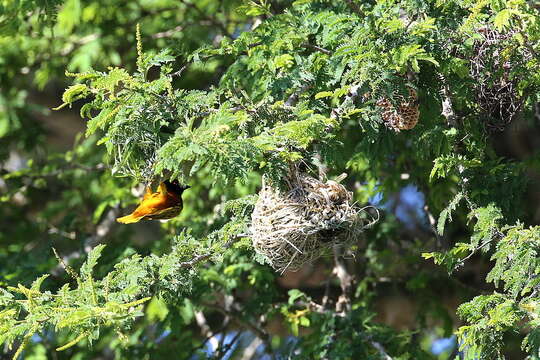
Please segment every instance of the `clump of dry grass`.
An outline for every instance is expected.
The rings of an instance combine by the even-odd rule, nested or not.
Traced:
[[[475,82],[475,90],[476,100],[487,125],[488,129],[501,131],[515,118],[519,115],[525,100],[524,92],[519,90],[519,84],[528,72],[523,70],[526,64],[533,56],[526,47],[520,47],[515,38],[516,32],[501,32],[488,27],[483,27],[476,30],[480,37],[474,44],[472,57],[470,59],[470,73]]]
[[[358,208],[352,202],[352,194],[342,185],[335,181],[329,181],[323,182],[298,171],[292,170],[287,181],[287,189],[282,191],[264,182],[252,216],[251,233],[254,247],[257,252],[265,256],[275,270],[282,273],[287,270],[297,271],[305,264],[313,261],[321,256],[327,250],[338,244],[350,245],[356,240],[366,227],[378,221],[368,213],[367,208]],[[364,217],[362,212],[369,216]]]

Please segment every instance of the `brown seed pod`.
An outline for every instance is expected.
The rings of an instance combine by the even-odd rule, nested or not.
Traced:
[[[385,97],[378,100],[376,105],[382,108],[381,118],[386,126],[396,131],[405,130],[409,130],[415,127],[418,122],[419,116],[419,112],[418,99],[416,91],[408,86],[409,96],[406,100],[401,94],[396,96],[399,102],[399,106],[397,108],[391,103],[389,99]]]

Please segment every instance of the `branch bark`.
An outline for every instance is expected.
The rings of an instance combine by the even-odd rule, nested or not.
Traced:
[[[197,324],[201,330],[202,335],[206,337],[209,341],[212,346],[213,349],[217,350],[219,346],[219,345],[218,341],[207,322],[206,318],[203,313],[202,311],[196,311],[195,314],[195,319],[197,323]]]
[[[348,272],[345,261],[342,256],[343,254],[343,247],[337,244],[334,248],[334,260],[335,262],[334,273],[337,277],[339,281],[342,292],[338,299],[336,303],[336,313],[342,313],[342,314],[350,312],[352,308],[351,296],[352,294],[353,284],[355,280],[353,275]]]
[[[439,74],[439,79],[440,77],[442,88],[441,86],[442,106],[442,115],[446,118],[448,126],[453,127],[457,127],[457,116],[454,111],[451,96],[450,89],[445,77],[441,74]]]
[[[306,48],[312,49],[327,55],[331,55],[332,53],[332,52],[319,46],[308,43],[304,43],[302,46]]]
[[[373,347],[377,350],[384,360],[393,360],[392,357],[390,357],[384,348],[381,344],[375,341],[371,340],[370,342]]]
[[[260,338],[256,337],[253,338],[253,339],[246,347],[243,351],[243,354],[240,360],[251,360],[254,356],[256,353],[257,348],[262,344],[263,344],[263,342]]]

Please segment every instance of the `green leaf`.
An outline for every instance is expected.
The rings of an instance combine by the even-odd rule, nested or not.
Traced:
[[[274,64],[275,68],[279,69],[280,68],[287,68],[291,67],[294,63],[294,57],[289,54],[284,54],[274,58]]]
[[[86,278],[91,277],[93,268],[97,265],[97,262],[101,256],[101,254],[106,245],[103,244],[99,244],[91,250],[88,254],[86,262],[81,266],[81,268],[80,273],[82,278]]]
[[[331,91],[322,91],[324,92],[320,92],[316,94],[315,95],[315,99],[326,98],[324,97],[329,97],[333,96],[333,92]]]
[[[288,291],[289,299],[288,301],[289,305],[293,305],[295,301],[301,298],[305,298],[306,296],[303,292],[297,289],[292,289]]]
[[[510,20],[512,16],[512,10],[510,9],[505,9],[496,14],[496,15],[493,20],[493,23],[498,30],[501,31],[510,25]]]

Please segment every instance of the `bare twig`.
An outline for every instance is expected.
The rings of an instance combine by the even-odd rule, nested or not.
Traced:
[[[332,53],[332,52],[319,46],[308,43],[305,43],[301,45],[306,48],[312,49],[327,55],[331,55]]]
[[[429,223],[432,231],[436,238],[437,244],[441,249],[443,246],[441,238],[436,228],[436,220],[432,213],[431,212],[428,205],[427,204],[424,206],[424,210],[428,218]]]
[[[317,303],[313,301],[306,302],[302,301],[298,301],[294,304],[302,308],[306,308],[310,311],[315,313],[328,315],[334,317],[344,317],[347,315],[346,314],[342,312],[338,313],[333,310],[325,308],[324,306]]]
[[[172,78],[173,78],[181,75],[186,68],[187,68],[188,64],[183,65],[178,71],[177,71],[168,75]]]
[[[29,174],[21,175],[27,178],[32,179],[37,178],[41,178],[58,177],[58,175],[64,174],[66,171],[71,170],[78,169],[90,172],[103,171],[107,169],[106,165],[102,163],[99,163],[94,166],[88,166],[80,163],[70,162],[64,167],[62,167],[48,173],[40,174]]]
[[[225,334],[222,334],[220,341],[220,346],[219,350],[216,354],[215,357],[218,359],[222,359],[232,347],[238,340],[242,334],[242,332],[238,331],[234,336],[227,344],[223,346],[223,344],[226,338]]]
[[[209,21],[215,26],[219,28],[226,36],[231,37],[231,35],[228,31],[225,25],[212,16],[207,14],[202,10],[195,4],[187,1],[185,0],[180,0],[180,2],[186,6],[186,7],[194,9],[201,17]]]
[[[183,31],[187,28],[191,26],[197,26],[195,25],[204,26],[212,26],[214,25],[211,21],[207,20],[200,20],[202,21],[192,22],[185,22],[171,29],[153,34],[152,38],[156,39],[172,37],[172,36]]]
[[[156,33],[152,35],[152,38],[157,39],[163,38],[167,38],[172,36],[177,33],[182,32],[185,27],[185,25],[179,25],[171,29],[161,32]]]
[[[325,283],[325,289],[324,294],[322,300],[322,307],[325,308],[328,304],[330,293],[330,288],[331,276],[328,276]]]
[[[390,357],[384,348],[381,344],[375,341],[371,340],[370,342],[372,346],[376,349],[377,349],[384,360],[393,360],[392,357]]]
[[[60,53],[63,56],[67,56],[80,46],[87,44],[98,39],[99,37],[98,33],[93,33],[80,38],[74,41],[68,42],[65,43],[68,44]]]
[[[211,254],[205,254],[201,255],[198,255],[189,261],[183,262],[179,264],[179,267],[182,268],[189,268],[193,267],[198,263],[203,261],[211,257],[213,255]]]

